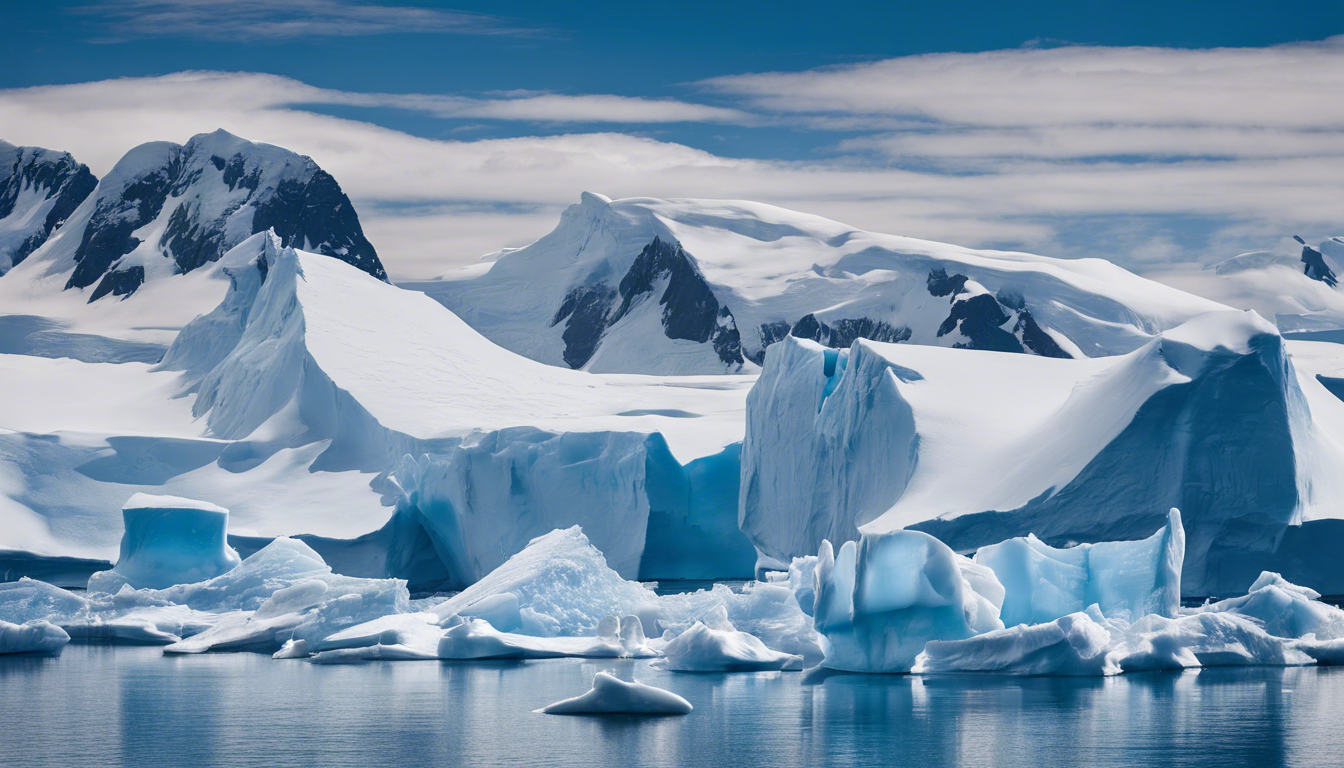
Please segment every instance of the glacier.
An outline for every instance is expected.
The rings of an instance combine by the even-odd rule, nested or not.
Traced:
[[[1344,404],[1316,376],[1339,354],[1287,340],[1254,313],[1224,311],[1204,314],[1158,335],[1130,353],[1105,358],[1072,360],[858,341],[847,350],[830,350],[807,340],[787,339],[770,347],[760,380],[748,397],[739,505],[741,527],[762,554],[783,562],[815,553],[822,540],[853,541],[863,533],[910,528],[931,533],[961,553],[1033,532],[1047,545],[1140,539],[1167,522],[1160,510],[1180,508],[1187,542],[1180,586],[1186,596],[1236,595],[1264,569],[1344,594],[1344,574],[1326,555],[1344,534],[1338,519],[1344,481],[1335,469],[1344,459]],[[1297,365],[1295,352],[1313,354]]]
[[[229,544],[246,556],[278,536],[298,536],[344,573],[365,577],[405,577],[416,589],[463,588],[552,528],[585,524],[629,579],[750,577],[756,552],[736,525],[741,411],[752,378],[599,376],[540,365],[493,346],[430,298],[386,284],[336,259],[285,248],[274,234],[262,231],[232,249],[217,265],[230,279],[224,298],[182,330],[158,366],[0,355],[0,385],[19,396],[1,405],[0,462],[24,482],[0,484],[11,524],[0,536],[0,560],[15,575],[67,569],[62,582],[78,586],[113,559],[123,525],[109,514],[135,492],[208,499],[230,510]]]

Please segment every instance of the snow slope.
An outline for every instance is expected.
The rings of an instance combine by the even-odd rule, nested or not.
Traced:
[[[780,559],[809,554],[823,540],[852,541],[860,530],[877,532],[912,527],[932,533],[962,552],[1032,531],[1050,544],[1143,538],[1165,522],[1166,509],[1181,508],[1188,542],[1182,584],[1188,595],[1235,594],[1272,563],[1289,569],[1292,578],[1326,592],[1344,592],[1344,574],[1327,554],[1344,533],[1337,521],[1344,506],[1344,425],[1342,403],[1315,377],[1298,369],[1275,328],[1252,313],[1223,311],[1200,316],[1123,355],[1081,361],[859,341],[839,353],[799,339],[772,347],[759,383],[749,397],[740,505],[742,528],[764,554]]]
[[[823,218],[747,201],[635,198],[616,200],[584,192],[580,203],[566,210],[557,229],[531,245],[505,253],[483,273],[476,266],[436,281],[406,285],[429,293],[494,342],[541,362],[602,372],[717,373],[750,370],[771,343],[789,334],[843,349],[859,336],[882,341],[1029,352],[1059,358],[1127,353],[1158,332],[1221,305],[1138,277],[1102,259],[1060,260],[1019,253],[972,250],[944,244],[860,231]]]

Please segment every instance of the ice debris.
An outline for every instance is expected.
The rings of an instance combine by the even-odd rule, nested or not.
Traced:
[[[14,624],[0,620],[0,655],[19,654],[36,654],[57,655],[70,640],[70,636],[58,626],[44,620],[36,620],[20,624]]]

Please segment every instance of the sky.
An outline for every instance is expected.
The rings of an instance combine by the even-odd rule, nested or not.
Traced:
[[[147,140],[176,141],[219,128],[309,155],[341,182],[394,280],[435,276],[544,235],[584,190],[615,196],[747,198],[834,218],[855,227],[973,246],[1022,250],[1062,257],[1102,256],[1141,273],[1191,287],[1208,264],[1250,250],[1293,252],[1292,234],[1315,241],[1344,231],[1344,2],[987,2],[810,4],[726,2],[629,3],[418,2],[414,0],[157,0],[0,2],[9,35],[0,50],[0,140],[70,151],[100,176],[128,149]]]

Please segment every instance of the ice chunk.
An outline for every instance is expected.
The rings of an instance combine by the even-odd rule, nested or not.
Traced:
[[[1048,623],[1029,626],[1020,625],[990,632],[962,640],[928,642],[914,669],[921,673],[990,672],[1018,675],[1088,676],[1106,676],[1121,673],[1120,665],[1110,656],[1112,637],[1110,630],[1097,620],[1101,616],[1080,612],[1065,616]]]
[[[89,583],[90,592],[114,592],[125,582],[136,588],[162,589],[176,585],[204,581],[231,570],[239,564],[241,558],[226,542],[228,510],[210,503],[178,497],[136,493],[124,505],[122,511],[124,526],[118,562],[111,571],[94,574]]]
[[[22,576],[18,581],[0,584],[0,620],[14,624],[22,624],[32,620],[43,619],[58,623],[72,618],[87,609],[89,601],[80,595],[45,582]]]
[[[889,533],[863,533],[858,543],[846,542],[836,557],[828,541],[821,546],[816,567],[816,607],[814,613],[815,629],[824,636],[825,668],[859,672],[909,672],[928,640],[961,640],[980,632],[1003,628],[992,599],[977,593],[966,578],[956,554],[929,534],[898,529]],[[974,568],[970,574],[978,581],[987,582],[987,573]],[[985,588],[995,597],[996,590]]]
[[[667,670],[687,672],[722,672],[789,669],[801,669],[804,662],[801,656],[771,650],[755,636],[739,631],[728,621],[726,611],[721,605],[716,614],[710,617],[711,627],[699,621],[667,643],[663,650],[665,658],[654,663]]]
[[[1309,664],[1312,660],[1290,641],[1270,635],[1253,620],[1230,613],[1201,611],[1173,619],[1152,615],[1142,618],[1128,628],[1128,643],[1132,652],[1140,656],[1120,659],[1121,666],[1128,672],[1151,668],[1142,654],[1149,653],[1148,648],[1177,647],[1188,649],[1203,667],[1259,665],[1280,666]]]
[[[633,681],[623,681],[608,672],[599,672],[594,676],[593,689],[582,695],[557,702],[537,710],[538,713],[564,715],[599,714],[659,715],[678,715],[690,713],[694,708],[687,700],[669,691]]]
[[[46,621],[36,620],[19,625],[0,620],[0,655],[13,654],[44,654],[51,655],[58,654],[69,641],[71,637],[58,626]]]
[[[975,563],[990,567],[1005,590],[1000,615],[1006,625],[1047,623],[1095,603],[1105,615],[1135,620],[1147,614],[1174,617],[1179,609],[1181,569],[1184,557],[1184,535],[1179,510],[1171,509],[1166,526],[1148,538],[1137,542],[1103,542],[1060,549],[1048,546],[1032,535],[984,547],[976,553]]]
[[[528,546],[464,591],[433,608],[433,612],[442,619],[454,614],[466,615],[484,599],[510,593],[516,596],[521,633],[540,636],[573,636],[593,633],[602,618],[611,615],[637,615],[651,628],[658,614],[658,599],[652,590],[636,582],[627,581],[609,567],[602,553],[592,546],[579,527],[556,530],[532,540]],[[498,612],[503,604],[486,605]]]
[[[770,649],[817,660],[822,656],[811,618],[801,610],[792,590],[784,585],[754,582],[737,591],[718,583],[713,588],[690,593],[666,595],[659,598],[659,625],[680,634],[699,620],[714,625],[707,618],[721,609],[730,623],[740,630],[755,636]]]
[[[1313,590],[1289,583],[1276,573],[1264,572],[1252,585],[1247,595],[1220,601],[1209,606],[1207,610],[1247,616],[1259,622],[1269,634],[1286,638],[1302,638],[1313,634],[1318,642],[1344,638],[1344,611],[1315,599],[1321,595]]]
[[[486,622],[478,619],[454,619],[450,617],[448,629],[443,633],[437,648],[437,657],[443,659],[533,659],[570,657],[593,658],[616,658],[634,655],[621,644],[620,639],[614,635],[592,637],[541,637],[497,631]]]
[[[275,653],[289,640],[317,641],[345,628],[387,615],[410,612],[409,597],[404,580],[395,579],[366,579],[333,574],[322,558],[298,540],[279,538],[245,560],[238,568],[201,584],[181,585],[165,590],[141,590],[126,597],[144,601],[160,600],[227,614],[208,630],[164,648],[167,653],[198,653],[208,651],[254,650]]]

